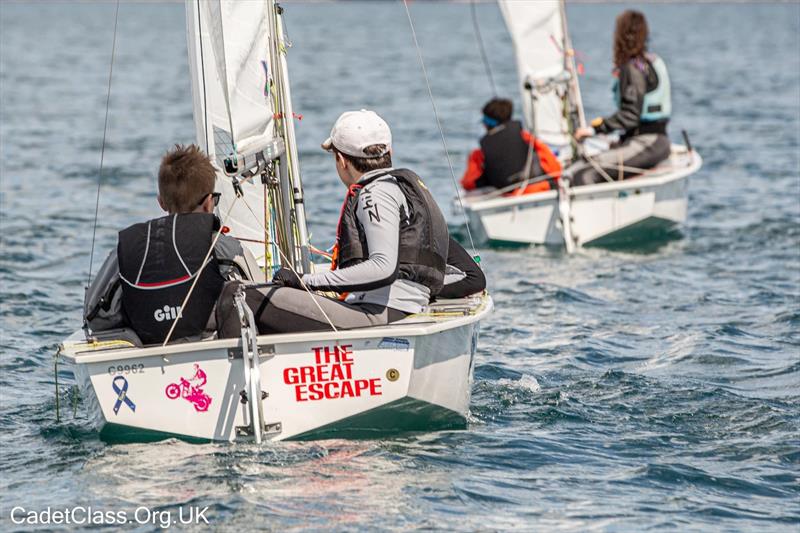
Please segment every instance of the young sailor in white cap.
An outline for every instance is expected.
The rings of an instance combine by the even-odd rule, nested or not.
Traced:
[[[334,299],[306,292],[297,276],[288,268],[280,269],[273,278],[274,287],[246,290],[248,304],[255,312],[260,333],[292,332],[330,329],[329,318],[337,328],[344,329],[386,324],[420,311],[443,287],[449,238],[445,219],[432,196],[420,178],[412,170],[392,168],[392,137],[388,124],[373,111],[361,110],[343,113],[334,125],[329,138],[322,143],[322,148],[333,155],[337,173],[347,190],[338,225],[332,270],[302,275],[302,281],[308,289],[338,293],[340,298]],[[234,287],[227,287],[222,296],[217,317],[220,337],[237,337],[240,333],[238,314],[229,300]]]

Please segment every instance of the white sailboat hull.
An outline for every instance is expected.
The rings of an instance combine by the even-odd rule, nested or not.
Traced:
[[[571,233],[577,245],[605,244],[633,241],[660,233],[672,232],[686,221],[688,198],[688,178],[700,168],[702,161],[697,152],[688,152],[683,146],[674,146],[671,157],[654,169],[641,176],[621,181],[584,186],[569,189],[569,201]],[[464,208],[474,237],[484,243],[505,244],[523,244],[564,245],[564,236],[560,217],[558,191],[547,191],[541,193],[517,196],[501,196],[489,194],[482,196],[467,196],[464,201]]]
[[[493,307],[489,296],[473,297],[471,313],[437,318],[418,317],[384,327],[342,331],[334,337],[328,332],[258,336],[259,362],[266,440],[369,436],[402,431],[465,427],[468,409],[479,321]],[[74,365],[76,378],[79,383],[93,423],[105,440],[157,440],[172,436],[201,441],[231,441],[253,438],[244,430],[250,423],[247,405],[241,401],[245,383],[240,340],[215,340],[142,348],[86,344],[80,331],[63,344],[64,357]],[[204,374],[205,383],[194,378],[199,368]]]

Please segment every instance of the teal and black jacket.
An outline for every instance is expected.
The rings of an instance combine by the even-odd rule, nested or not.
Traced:
[[[614,131],[623,130],[622,141],[635,135],[651,133],[665,134],[671,109],[670,99],[669,80],[663,61],[656,56],[648,54],[646,58],[633,59],[618,69],[618,76],[614,84],[613,91],[618,110],[614,114],[603,118],[603,122],[594,128],[600,133],[610,133]],[[659,79],[659,69],[663,79]]]

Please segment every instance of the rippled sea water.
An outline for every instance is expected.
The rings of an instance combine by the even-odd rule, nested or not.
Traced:
[[[71,369],[60,370],[62,422],[55,421],[53,358],[57,342],[79,326],[82,292],[87,274],[114,15],[114,4],[18,4],[0,3],[0,243],[0,406],[1,529],[22,529],[8,518],[13,505],[35,510],[86,505],[105,510],[134,510],[139,504],[166,511],[189,505],[210,506],[208,516],[216,529],[612,530],[678,529],[797,531],[800,515],[800,8],[797,4],[644,5],[652,30],[652,48],[665,58],[671,70],[675,113],[671,136],[686,128],[706,164],[691,180],[689,220],[682,239],[630,249],[586,249],[572,256],[544,248],[480,251],[497,307],[482,327],[469,429],[372,441],[221,445],[193,445],[173,440],[155,444],[106,445],[88,427],[83,405],[70,406]],[[313,242],[328,245],[343,190],[319,144],[341,110],[364,107],[377,109],[394,127],[396,161],[423,174],[443,205],[453,196],[452,183],[401,4],[400,3],[287,4],[286,19],[292,45],[289,60],[296,111],[304,116],[297,129]],[[157,161],[170,144],[194,140],[182,4],[125,4],[121,7],[98,231],[98,262],[115,241],[118,228],[159,214],[154,195]],[[478,137],[479,108],[491,94],[472,32],[469,5],[415,3],[412,9],[457,174]],[[590,117],[609,111],[610,38],[614,18],[624,5],[569,5],[571,32],[587,71],[581,85]],[[511,44],[495,5],[477,7],[500,91],[518,98]]]

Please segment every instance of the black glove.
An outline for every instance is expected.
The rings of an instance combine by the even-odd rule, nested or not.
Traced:
[[[295,272],[288,268],[282,267],[273,276],[272,282],[283,287],[289,287],[298,289],[302,289],[303,287],[299,278]]]

